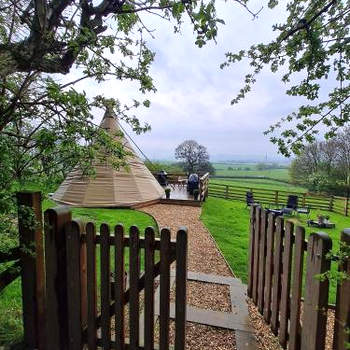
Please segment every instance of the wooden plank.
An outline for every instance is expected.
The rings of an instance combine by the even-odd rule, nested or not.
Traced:
[[[261,218],[260,229],[261,227],[260,236],[259,256],[258,287],[258,297],[257,304],[259,312],[263,315],[264,299],[265,277],[265,270],[266,252],[267,218],[267,213],[265,210],[261,210]]]
[[[159,321],[160,333],[160,337],[159,342],[160,350],[168,350],[169,344],[169,329],[170,287],[170,265],[169,256],[170,234],[170,230],[164,227],[161,231],[161,238],[160,261],[160,316]]]
[[[254,304],[257,304],[258,294],[258,289],[259,267],[259,246],[261,234],[261,224],[260,226],[261,220],[261,208],[257,206],[255,214],[255,228],[254,247],[253,246],[254,251],[253,274],[252,300],[253,299]]]
[[[247,318],[242,320],[241,316],[238,314],[228,312],[224,312],[208,310],[195,307],[188,305],[186,312],[186,321],[220,328],[234,330],[236,331],[253,332],[251,327]],[[170,318],[175,320],[175,312],[176,310],[175,303],[170,303]],[[159,307],[155,306],[155,313],[159,316]],[[246,302],[243,303],[246,305]]]
[[[187,280],[192,280],[204,282],[217,284],[232,285],[243,286],[242,282],[238,278],[223,276],[211,274],[199,273],[200,272],[187,271]],[[174,273],[173,275],[173,270],[171,270],[171,276],[175,275]]]
[[[66,249],[67,255],[66,262],[67,274],[68,292],[67,296],[68,312],[68,349],[73,350],[82,349],[83,341],[82,342],[81,308],[81,296],[80,265],[80,233],[84,231],[84,228],[82,223],[78,221],[71,221],[65,225],[66,243]]]
[[[130,293],[129,312],[130,334],[130,345],[131,349],[137,349],[139,345],[139,296],[138,285],[140,273],[139,241],[139,229],[135,226],[130,227],[130,238],[129,261],[129,275]]]
[[[21,249],[22,308],[23,312],[24,343],[26,347],[44,349],[45,345],[45,282],[44,255],[42,221],[41,196],[41,192],[17,192],[18,219],[19,241]]]
[[[346,350],[345,344],[350,342],[350,333],[346,330],[350,329],[350,279],[346,279],[337,285],[337,297],[336,306],[335,321],[333,343],[333,350]],[[340,262],[339,267],[339,271],[347,273],[348,277],[350,274],[350,257]],[[350,229],[345,229],[341,235],[341,241],[347,249],[349,249],[350,243]]]
[[[143,290],[144,288],[144,281],[145,275],[141,273],[140,279],[139,277],[138,287],[137,287],[139,292]],[[159,262],[154,265],[154,278],[156,278],[160,273],[160,262]],[[124,305],[129,302],[130,298],[130,289],[127,289],[124,294]],[[111,317],[116,314],[115,313],[115,303],[113,300],[110,305],[109,312]],[[101,316],[98,316],[96,321],[98,326],[101,324]],[[170,258],[170,264],[175,261],[175,256],[171,255]],[[86,330],[84,330],[84,337],[86,333]],[[112,281],[111,285],[115,284]]]
[[[256,208],[255,206],[251,206],[250,211],[250,229],[249,248],[249,252],[248,273],[248,282],[247,293],[248,297],[252,297],[253,276],[254,256],[255,235],[255,212]]]
[[[347,216],[348,216],[349,203],[349,199],[348,196],[345,200],[344,205],[344,215]]]
[[[100,228],[101,239],[100,254],[100,268],[101,290],[101,333],[103,348],[106,350],[110,349],[111,331],[111,324],[109,310],[111,297],[110,299],[110,244],[109,246],[110,230],[109,225],[103,223]]]
[[[249,332],[236,330],[235,333],[235,341],[236,349],[241,350],[255,350],[259,348],[256,338],[253,332]]]
[[[87,326],[88,312],[88,307],[87,302],[88,304],[87,291],[87,242],[85,241],[86,242],[81,241],[80,250],[80,265],[81,295],[81,319],[82,325],[83,327]]]
[[[22,262],[18,261],[12,264],[5,270],[0,273],[0,292],[10,284],[21,275],[21,263]]]
[[[21,253],[20,247],[16,247],[9,249],[8,252],[0,252],[0,263],[2,263],[16,260],[20,259]]]
[[[86,225],[87,243],[86,241],[87,251],[87,304],[88,312],[87,317],[88,321],[87,326],[87,338],[88,346],[89,350],[93,350],[97,349],[97,327],[96,323],[97,311],[97,293],[96,270],[96,247],[95,243],[96,229],[94,223],[91,222]]]
[[[67,292],[68,284],[67,286],[66,251],[66,237],[64,229],[66,224],[71,221],[71,212],[66,206],[46,210],[44,215],[45,221],[45,257],[46,279],[46,326],[50,331],[50,336],[46,338],[46,348],[54,350],[67,349],[68,345],[68,328]]]
[[[288,333],[288,327],[290,304],[290,295],[291,273],[292,260],[293,236],[294,226],[292,222],[288,221],[286,223],[283,256],[283,265],[282,286],[281,293],[280,316],[279,339],[280,344],[285,349],[287,345]]]
[[[124,349],[125,341],[124,328],[125,330],[124,317],[125,319],[124,307],[125,275],[124,252],[124,227],[120,224],[115,226],[115,284],[114,288],[115,292],[115,324],[116,329],[115,333],[116,348],[122,350]]]
[[[311,350],[323,350],[325,345],[327,314],[329,283],[328,279],[322,280],[316,276],[329,270],[330,266],[330,261],[326,255],[330,250],[332,246],[332,242],[328,235],[324,233],[314,233],[309,236],[308,243],[305,288],[305,294],[303,318],[303,324],[301,342],[301,348]]]
[[[300,313],[300,309],[302,293],[302,288],[304,253],[305,231],[303,227],[298,226],[296,229],[295,236],[294,261],[294,268],[292,290],[290,310],[290,324],[289,339],[289,343],[288,350],[300,350],[301,342],[301,332]]]
[[[175,240],[171,240],[170,245],[170,250],[172,254],[175,254],[176,248],[176,242]],[[130,239],[128,236],[124,236],[123,244],[125,248],[130,246]],[[160,250],[160,240],[159,238],[155,238],[154,247],[155,250]],[[141,238],[139,240],[139,248],[145,248],[145,239]],[[113,236],[110,236],[109,240],[109,244],[110,246],[114,246],[115,244],[115,240]],[[100,235],[96,234],[95,244],[100,244],[101,240],[101,239]],[[86,240],[86,235],[83,235],[81,240],[84,241]]]
[[[153,227],[147,227],[145,233],[145,274],[144,311],[144,346],[145,350],[154,350],[154,276],[154,245],[155,233]]]
[[[273,213],[269,213],[268,218],[267,240],[266,245],[267,246],[266,250],[265,273],[265,286],[264,305],[264,309],[263,313],[265,321],[268,323],[270,322],[271,312],[271,295],[272,287],[273,265],[274,242],[275,224],[275,216]]]
[[[282,253],[284,230],[284,221],[282,217],[277,217],[276,220],[275,248],[274,255],[274,266],[273,283],[272,290],[271,313],[271,329],[276,336],[278,332],[279,320],[280,295],[281,293],[281,275],[282,271],[281,267],[282,263]]]
[[[175,344],[175,350],[181,350],[185,349],[185,340],[186,318],[186,291],[187,269],[187,228],[181,228],[177,233],[177,239],[176,262],[176,308],[175,319],[176,323]]]

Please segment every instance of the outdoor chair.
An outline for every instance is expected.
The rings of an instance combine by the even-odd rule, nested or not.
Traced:
[[[293,213],[293,211],[297,211],[298,205],[298,196],[294,195],[289,195],[288,197],[286,206],[280,209],[267,209],[268,211],[273,213],[277,216],[284,215],[292,215]]]
[[[286,207],[282,208],[283,215],[292,215],[294,210],[295,211],[296,211],[298,207],[298,196],[294,195],[289,195],[287,201]]]

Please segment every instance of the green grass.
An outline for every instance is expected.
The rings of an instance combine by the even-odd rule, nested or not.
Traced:
[[[96,223],[97,231],[99,231],[99,227],[101,223],[106,223],[110,225],[111,229],[111,233],[113,233],[113,227],[118,223],[123,223],[127,236],[130,226],[137,225],[140,231],[140,235],[144,236],[145,227],[152,226],[156,229],[156,234],[158,234],[158,227],[156,222],[150,215],[136,210],[124,209],[106,209],[84,208],[73,208],[72,213],[73,219],[81,219],[85,222],[92,221]],[[18,341],[22,336],[23,332],[22,319],[22,301],[21,284],[20,277],[0,292],[0,346]],[[44,199],[42,204],[43,210],[56,206],[54,202],[48,199]],[[98,282],[99,278],[100,261],[98,248],[97,253],[97,260]],[[128,251],[126,248],[125,256],[126,262],[126,266],[128,266]],[[111,249],[111,261],[113,261],[113,249]],[[141,254],[141,266],[143,266],[143,254]]]
[[[17,341],[21,339],[23,335],[22,314],[22,302],[21,283],[20,278],[18,278],[3,290],[0,294],[0,346],[12,343]]]
[[[267,179],[225,179],[213,178],[209,181],[213,183],[218,183],[227,185],[245,187],[249,190],[250,188],[261,189],[265,189],[285,191],[307,192],[307,189],[303,187],[290,184]]]
[[[263,176],[270,177],[275,179],[288,180],[289,178],[288,168],[282,168],[262,170],[256,170],[256,163],[212,163],[216,171],[215,175],[220,176]]]
[[[203,207],[201,219],[213,236],[221,250],[237,277],[241,278],[243,282],[247,283],[248,263],[249,229],[249,217],[250,211],[246,207],[245,203],[237,201],[231,201],[209,197]],[[333,249],[338,249],[340,233],[343,229],[350,227],[350,218],[331,212],[312,210],[310,216],[312,218],[316,218],[318,214],[330,215],[330,220],[336,224],[336,228],[323,230],[332,238],[333,244]],[[307,236],[311,233],[316,231],[315,228],[310,228],[306,226],[307,217],[301,215],[298,217],[292,217],[288,219],[294,222],[294,223],[305,227]],[[335,303],[335,286],[332,285],[330,291],[330,302]],[[332,269],[337,269],[336,264],[332,262]]]

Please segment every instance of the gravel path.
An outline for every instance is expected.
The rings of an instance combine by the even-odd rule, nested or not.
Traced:
[[[201,208],[185,206],[159,204],[141,209],[145,212],[153,216],[160,227],[169,227],[174,239],[179,226],[186,226],[188,229],[188,268],[190,271],[227,276],[233,276],[223,257],[218,250],[211,236],[200,220]],[[232,331],[188,322],[186,326],[186,349],[195,350],[236,350],[235,343],[234,332]],[[188,304],[199,307],[216,311],[229,311],[231,305],[228,290],[218,285],[198,283],[190,282],[188,287]],[[173,340],[173,327],[171,327],[170,335],[170,339]]]
[[[179,226],[186,226],[188,229],[188,267],[190,271],[233,277],[233,274],[208,230],[200,220],[201,208],[195,207],[172,205],[157,204],[149,207],[143,208],[143,211],[153,216],[160,227],[169,227],[174,239]],[[188,322],[186,328],[186,348],[192,350],[236,350],[234,332],[213,327],[206,326]],[[187,298],[188,304],[202,308],[225,312],[231,310],[231,305],[229,292],[223,286],[189,282],[188,285],[188,294]],[[262,317],[253,303],[248,299],[248,308],[250,317],[250,321],[256,336],[259,350],[281,350],[278,340],[272,333],[269,326],[264,322]],[[173,321],[170,331],[170,339],[173,340]]]
[[[225,276],[233,276],[224,259],[218,250],[215,243],[208,231],[200,220],[201,207],[196,207],[158,204],[141,209],[145,212],[153,216],[161,227],[169,227],[171,230],[172,238],[176,239],[176,233],[180,225],[181,226],[186,226],[189,232],[188,239],[188,268],[190,271],[199,272],[210,274],[215,274]]]

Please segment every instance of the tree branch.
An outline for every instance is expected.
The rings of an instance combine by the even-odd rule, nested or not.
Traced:
[[[308,29],[310,25],[311,24],[319,17],[324,13],[328,11],[328,10],[332,5],[336,4],[337,0],[333,0],[329,3],[318,12],[308,21],[307,21],[304,19],[299,20],[298,24],[297,22],[297,27],[291,30],[281,39],[278,41],[280,42],[284,41],[289,37],[293,35],[297,32],[303,29]]]

